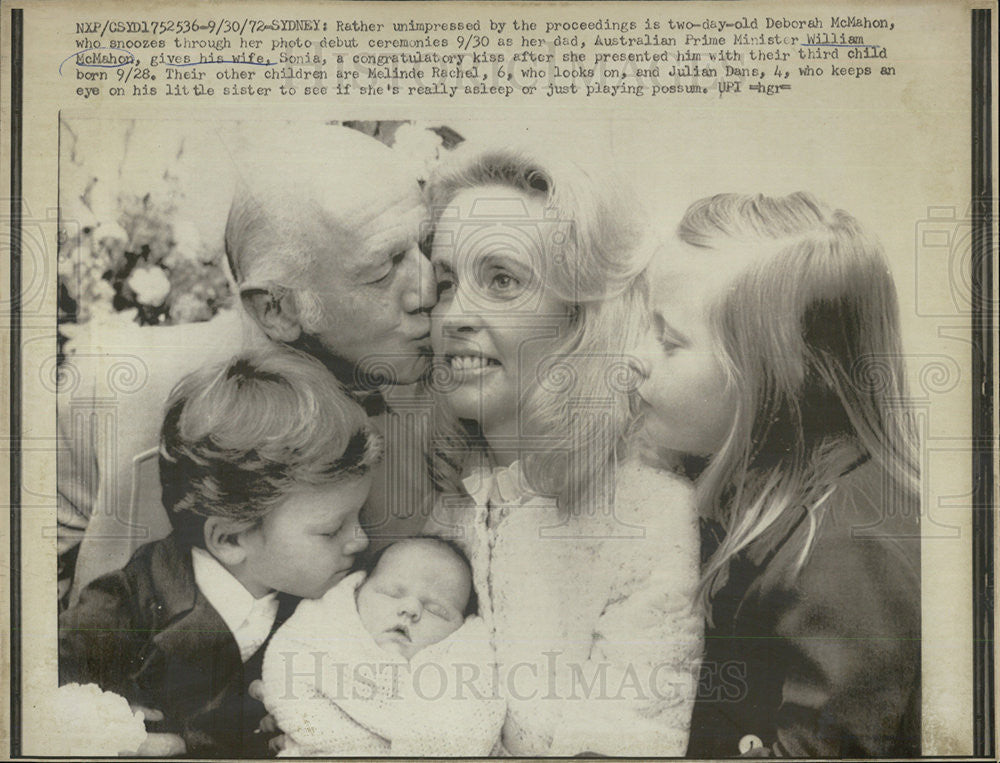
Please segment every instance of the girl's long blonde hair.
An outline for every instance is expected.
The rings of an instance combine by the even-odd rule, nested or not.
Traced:
[[[609,492],[599,487],[609,475],[608,469],[633,419],[629,402],[637,379],[624,351],[639,335],[645,320],[646,279],[644,273],[649,254],[637,203],[611,174],[585,170],[574,162],[527,148],[491,148],[480,150],[462,147],[430,178],[427,189],[435,220],[445,211],[460,190],[499,184],[544,201],[545,220],[519,222],[542,226],[544,282],[570,309],[571,329],[559,339],[519,403],[521,463],[533,491],[557,496],[561,506],[600,502]],[[436,416],[431,472],[438,489],[461,491],[460,478],[475,458],[484,458],[487,448],[476,425],[450,416],[446,402]]]
[[[810,529],[797,557],[797,572],[806,561],[825,502],[838,478],[860,460],[869,457],[891,477],[897,489],[918,494],[917,436],[907,397],[895,287],[882,248],[848,213],[826,207],[809,194],[800,192],[781,198],[724,194],[700,200],[688,209],[677,230],[681,241],[708,250],[719,240],[773,243],[774,255],[758,259],[744,269],[709,314],[738,406],[725,443],[709,462],[698,483],[702,516],[720,523],[726,534],[704,569],[700,591],[705,605],[727,579],[730,561],[791,511],[806,509]]]

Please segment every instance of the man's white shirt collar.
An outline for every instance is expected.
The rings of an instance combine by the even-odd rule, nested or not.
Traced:
[[[207,550],[195,547],[192,551],[193,574],[197,587],[219,614],[233,635],[244,663],[262,646],[270,633],[277,614],[278,604],[276,591],[257,599],[216,559]]]

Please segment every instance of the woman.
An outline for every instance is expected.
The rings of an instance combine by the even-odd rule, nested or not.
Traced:
[[[685,751],[701,643],[701,617],[692,606],[698,566],[698,536],[690,485],[651,456],[628,448],[634,375],[622,352],[643,330],[645,289],[640,225],[631,202],[620,188],[569,163],[507,149],[458,152],[429,182],[436,225],[431,258],[438,284],[439,299],[431,317],[436,362],[434,383],[444,404],[432,463],[439,492],[430,529],[458,540],[470,557],[482,615],[490,630],[508,710],[502,737],[503,752],[515,755],[681,755]]]

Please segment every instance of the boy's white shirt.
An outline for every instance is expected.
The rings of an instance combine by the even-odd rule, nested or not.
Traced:
[[[447,755],[482,756],[490,754],[497,743],[507,707],[493,684],[495,668],[492,646],[481,618],[473,616],[447,638],[420,651],[409,660],[378,645],[364,627],[357,612],[355,594],[366,575],[360,571],[349,576],[320,599],[302,601],[294,614],[274,635],[266,652],[262,674],[265,705],[290,741],[281,755]],[[437,697],[441,677],[447,682],[447,690]]]
[[[216,559],[207,551],[197,547],[192,549],[192,566],[196,586],[219,614],[231,632],[238,646],[242,661],[246,662],[265,642],[273,626],[278,610],[277,592],[273,592],[257,599]]]

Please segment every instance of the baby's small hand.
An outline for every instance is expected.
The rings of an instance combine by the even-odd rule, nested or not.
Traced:
[[[181,736],[172,733],[148,732],[145,740],[134,754],[138,757],[172,757],[186,754],[186,744]],[[134,712],[142,712],[145,723],[156,723],[164,720],[164,715],[162,711],[133,703],[129,708]]]

